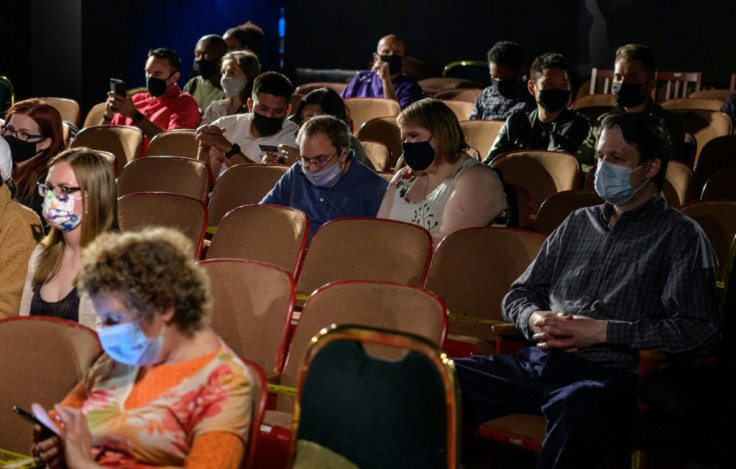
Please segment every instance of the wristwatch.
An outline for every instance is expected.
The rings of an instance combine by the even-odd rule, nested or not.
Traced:
[[[143,120],[144,116],[144,114],[136,110],[132,118],[133,122],[136,123],[137,123]]]
[[[232,144],[232,146],[230,150],[226,153],[225,152],[225,157],[229,159],[234,155],[241,152],[241,149],[239,145],[235,143],[236,144]]]

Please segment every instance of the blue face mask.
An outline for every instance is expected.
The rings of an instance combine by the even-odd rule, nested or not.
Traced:
[[[649,181],[649,179],[639,187],[635,189],[631,186],[630,180],[630,176],[633,172],[642,168],[646,163],[638,167],[633,169],[603,161],[600,161],[596,170],[594,184],[595,190],[598,195],[607,202],[613,205],[620,205],[625,203],[632,199]]]
[[[163,338],[161,334],[155,339],[148,338],[140,327],[139,321],[134,321],[101,328],[98,333],[103,350],[115,361],[129,366],[145,366],[157,363],[163,343]]]

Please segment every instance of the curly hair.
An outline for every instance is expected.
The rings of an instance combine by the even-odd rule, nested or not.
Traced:
[[[518,43],[510,41],[497,41],[487,53],[487,59],[490,65],[492,63],[499,65],[507,65],[513,69],[518,70],[522,64],[522,52],[521,47]]]
[[[201,329],[208,323],[211,307],[208,277],[201,267],[197,265],[191,255],[192,243],[182,234],[176,230],[164,228],[152,228],[140,232],[108,233],[100,236],[83,250],[81,268],[77,282],[78,289],[86,291],[92,298],[99,295],[112,295],[120,300],[140,320],[149,319],[158,309],[173,307],[174,311],[173,322],[180,332],[189,335]]]

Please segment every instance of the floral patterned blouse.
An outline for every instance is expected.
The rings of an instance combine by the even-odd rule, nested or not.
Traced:
[[[431,233],[439,230],[445,206],[454,189],[456,181],[459,175],[468,168],[482,163],[472,158],[468,158],[457,166],[449,176],[423,200],[412,203],[406,195],[419,178],[418,174],[408,171],[408,168],[402,168],[397,180],[393,205],[388,218],[395,220],[413,223],[426,229]]]
[[[140,368],[117,363],[104,354],[88,373],[85,383],[87,398],[83,407],[93,439],[93,454],[98,463],[107,466],[138,468],[156,466],[183,467],[195,437],[213,431],[234,433],[247,443],[251,411],[251,391],[249,371],[237,356],[224,343],[220,349],[204,359],[205,363],[194,372],[144,405],[129,409],[125,404],[136,383]],[[166,366],[177,367],[182,365],[159,365],[150,369],[144,380]]]

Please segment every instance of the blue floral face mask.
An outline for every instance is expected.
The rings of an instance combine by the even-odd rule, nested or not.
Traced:
[[[632,169],[627,167],[613,164],[603,160],[599,162],[595,175],[594,185],[596,193],[607,202],[613,205],[620,205],[625,203],[632,199],[649,181],[648,180],[636,189],[631,186],[630,179],[630,175],[646,165],[645,163],[636,168]]]

